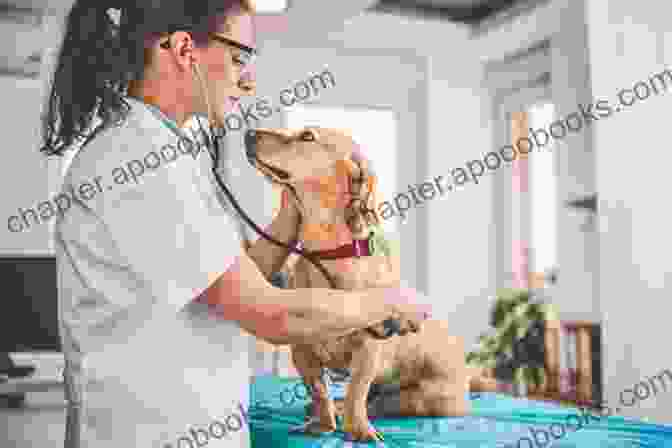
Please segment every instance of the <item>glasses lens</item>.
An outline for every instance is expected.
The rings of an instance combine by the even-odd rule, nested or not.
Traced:
[[[254,62],[255,58],[255,55],[251,53],[245,52],[244,51],[240,53],[240,57],[241,63],[244,67],[246,67]]]

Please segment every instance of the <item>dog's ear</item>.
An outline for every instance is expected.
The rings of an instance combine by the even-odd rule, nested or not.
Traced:
[[[336,162],[336,169],[337,177],[347,177],[350,181],[354,178],[358,178],[360,174],[360,169],[358,165],[351,160],[343,158],[345,159],[338,159]]]
[[[368,160],[363,157],[357,157],[353,163],[357,168],[352,171],[353,175],[350,179],[351,191],[355,199],[351,207],[347,209],[346,216],[354,235],[358,238],[365,238],[369,236],[369,226],[379,225],[380,221],[375,208],[376,204],[376,190],[377,184],[375,175],[370,172]]]
[[[366,199],[366,206],[369,211],[366,217],[367,223],[370,225],[376,225],[380,224],[380,218],[377,212],[377,190],[378,184],[376,175],[369,170],[368,163],[365,158],[364,162],[365,162],[362,174],[366,180],[361,187],[366,189],[362,193]]]
[[[365,180],[361,185],[358,194],[365,199],[366,208],[370,211],[365,218],[368,225],[378,225],[381,221],[377,211],[377,178],[374,172],[371,168],[369,160],[363,154],[361,147],[353,139],[353,145],[350,158],[357,164],[360,170],[360,176]]]
[[[369,173],[367,176],[367,188],[368,192],[367,203],[367,208],[373,212],[366,217],[370,219],[372,218],[375,222],[374,225],[380,224],[380,218],[378,214],[377,203],[377,188],[378,184],[376,174]]]
[[[359,171],[358,176],[360,180],[359,185],[359,191],[355,192],[364,202],[367,210],[369,210],[364,218],[365,218],[367,225],[376,225],[380,223],[380,218],[377,213],[376,209],[377,203],[377,178],[370,168],[369,161],[359,153],[353,153],[353,158],[356,162]]]

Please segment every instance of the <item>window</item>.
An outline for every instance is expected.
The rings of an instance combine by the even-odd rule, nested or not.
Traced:
[[[377,200],[379,204],[385,200],[391,200],[396,192],[397,152],[396,142],[397,132],[396,118],[393,111],[387,109],[326,107],[307,105],[297,105],[287,110],[287,127],[294,129],[301,128],[305,126],[316,126],[339,129],[348,134],[359,144],[365,157],[371,161],[376,172],[378,184]],[[381,220],[385,230],[394,233],[398,231],[396,219]]]
[[[521,154],[511,167],[510,226],[512,286],[518,288],[541,288],[545,286],[545,277],[557,268],[557,180],[555,172],[555,155],[552,138],[548,142],[540,147],[535,144],[528,154]],[[511,141],[514,146],[520,138],[529,137],[536,142],[530,133],[542,129],[548,129],[554,118],[554,105],[544,100],[539,100],[520,105],[519,112],[509,112]]]
[[[557,257],[557,181],[554,162],[555,158],[553,140],[549,138],[549,143],[541,149],[537,148],[528,158],[529,164],[530,221],[531,239],[529,267],[531,273],[546,273],[556,267]],[[554,120],[555,109],[552,103],[545,102],[535,104],[528,109],[529,123],[532,129],[547,129]]]
[[[255,7],[257,14],[262,14],[281,13],[286,11],[288,4],[287,0],[256,0]]]

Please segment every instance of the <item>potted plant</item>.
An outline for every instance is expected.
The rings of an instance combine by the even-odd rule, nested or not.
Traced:
[[[471,366],[494,371],[495,378],[513,383],[515,395],[520,396],[526,395],[527,386],[532,384],[538,388],[545,382],[544,359],[544,330],[546,321],[557,319],[557,314],[552,304],[540,302],[528,289],[504,289],[499,292],[490,312],[489,321],[491,330],[479,336],[476,349],[467,354],[466,362]]]

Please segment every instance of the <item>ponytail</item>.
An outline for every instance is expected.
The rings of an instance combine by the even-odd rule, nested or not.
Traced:
[[[108,14],[109,6],[103,6],[110,1],[92,0],[77,0],[68,15],[65,34],[54,74],[53,83],[48,99],[46,115],[42,119],[44,146],[39,150],[49,155],[60,155],[75,143],[86,144],[101,130],[110,124],[122,122],[130,108],[121,95],[125,91],[129,80],[141,73],[143,60],[137,57],[137,47],[128,44],[131,37],[120,38],[119,27]],[[103,121],[96,126],[98,120]]]

